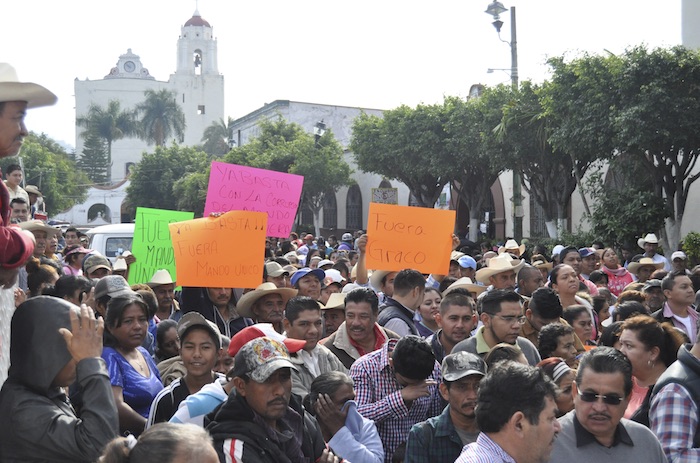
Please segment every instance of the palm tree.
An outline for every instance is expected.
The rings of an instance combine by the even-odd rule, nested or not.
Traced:
[[[134,110],[122,110],[119,100],[110,100],[105,108],[95,104],[91,104],[86,115],[77,118],[76,123],[79,127],[83,127],[86,129],[80,134],[84,139],[93,136],[105,140],[107,148],[107,162],[109,167],[107,171],[107,181],[111,181],[111,169],[112,161],[111,154],[112,142],[127,137],[134,135],[138,132]]]
[[[229,116],[226,123],[222,118],[214,122],[208,127],[205,130],[201,141],[204,142],[202,149],[211,156],[218,155],[224,155],[230,151],[230,141],[232,134],[232,130],[234,119]]]
[[[141,138],[150,143],[154,143],[158,146],[163,146],[170,137],[177,137],[181,142],[184,138],[184,133],[186,125],[184,113],[176,101],[176,92],[165,89],[158,91],[148,89],[144,92],[145,96],[145,101],[137,105],[136,110],[141,117],[140,121],[141,127]]]

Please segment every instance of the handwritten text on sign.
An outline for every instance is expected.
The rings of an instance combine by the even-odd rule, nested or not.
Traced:
[[[175,223],[169,225],[177,269],[178,283],[185,286],[238,288],[253,288],[260,284],[263,273],[265,239],[268,219],[267,214],[259,212],[237,211],[230,211],[218,217],[210,217]]]
[[[193,219],[195,213],[145,208],[138,207],[136,213],[132,251],[137,260],[131,266],[129,272],[129,284],[146,283],[150,281],[155,272],[160,269],[167,269],[172,277],[176,280],[176,270],[171,239],[169,231],[168,224]]]
[[[225,212],[233,210],[266,212],[268,216],[267,236],[278,237],[288,237],[293,225],[299,202],[303,184],[302,176],[213,161],[212,164],[207,195],[204,212],[205,216],[213,212]]]
[[[410,268],[426,273],[447,274],[449,270],[450,255],[452,248],[452,235],[455,223],[455,211],[370,203],[367,232],[368,236],[367,253],[367,267],[379,270],[399,270]]]

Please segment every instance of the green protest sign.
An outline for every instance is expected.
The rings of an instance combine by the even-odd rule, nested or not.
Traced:
[[[168,224],[194,219],[194,212],[173,211],[138,207],[136,213],[135,226],[132,247],[132,252],[136,258],[136,262],[129,267],[128,284],[147,283],[158,269],[167,269],[173,279],[177,282],[174,254]]]

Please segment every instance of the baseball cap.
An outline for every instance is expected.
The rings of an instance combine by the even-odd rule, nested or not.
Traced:
[[[272,324],[268,323],[257,323],[243,329],[234,335],[231,339],[228,350],[229,356],[234,357],[245,344],[256,338],[266,337],[275,340],[284,344],[290,353],[295,353],[301,350],[306,344],[306,340],[301,340],[289,338],[275,331]]]
[[[283,343],[267,337],[258,337],[244,344],[235,356],[235,361],[231,376],[236,377],[248,376],[254,381],[258,383],[263,383],[276,371],[282,368],[290,368],[297,370],[296,366],[291,362],[287,348]]]
[[[596,253],[595,249],[588,247],[583,247],[585,248],[581,248],[578,250],[581,257],[581,258],[585,258],[592,255]]]
[[[442,365],[442,376],[444,381],[455,381],[470,375],[478,375],[485,376],[487,371],[487,366],[483,359],[473,353],[461,351],[453,354],[447,355],[444,359]]]
[[[105,257],[101,255],[97,254],[93,254],[86,257],[83,262],[83,267],[84,273],[88,275],[94,272],[100,268],[103,268],[111,271],[112,267],[110,261]]]
[[[318,278],[318,279],[322,284],[325,277],[325,272],[321,269],[313,269],[307,267],[300,269],[292,275],[290,281],[293,287],[303,277],[310,273]]]
[[[215,341],[215,343],[217,350],[221,348],[221,333],[217,325],[207,319],[197,312],[189,312],[184,314],[178,322],[176,330],[179,338],[182,341],[187,331],[194,327],[202,327],[210,333]]]
[[[326,259],[322,260],[318,263],[318,268],[321,268],[327,265],[331,265],[331,266],[335,264],[332,260]]]
[[[687,258],[686,254],[682,251],[676,251],[672,253],[671,259],[672,261],[676,259],[686,260]]]
[[[350,233],[344,233],[341,238],[341,241],[353,241],[353,235]]]
[[[651,280],[647,280],[643,288],[643,291],[647,291],[652,288],[661,288],[662,284],[661,280],[657,279],[649,279]]]
[[[471,268],[475,270],[476,270],[476,262],[474,258],[470,256],[466,255],[464,255],[458,259],[457,260],[457,261],[462,268]]]
[[[325,270],[324,286],[327,286],[331,284],[338,284],[342,286],[343,281],[347,281],[338,270],[334,269]]]
[[[112,298],[121,297],[133,296],[137,294],[130,287],[128,283],[122,276],[116,275],[108,275],[98,281],[95,287],[95,292],[94,297],[97,299],[107,295]]]

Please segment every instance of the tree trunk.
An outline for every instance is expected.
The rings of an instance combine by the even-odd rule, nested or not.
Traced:
[[[681,238],[681,233],[682,219],[668,218],[665,223],[664,229],[662,235],[662,243],[666,257],[670,259],[670,253],[678,249]]]
[[[313,214],[314,228],[314,236],[316,237],[320,236],[320,208],[313,208],[312,210]]]
[[[545,223],[549,237],[552,238],[558,238],[558,227],[555,221],[556,220],[546,220]]]
[[[470,217],[469,222],[469,230],[468,239],[474,243],[478,243],[479,222],[479,218],[477,217]]]

